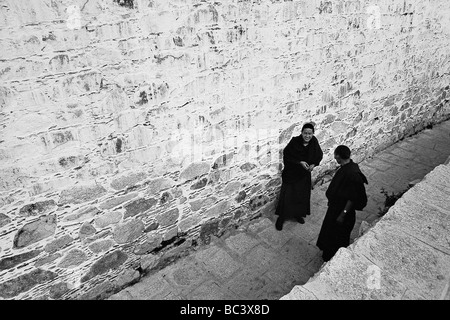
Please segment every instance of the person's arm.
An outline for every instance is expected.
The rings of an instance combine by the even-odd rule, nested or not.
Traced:
[[[294,158],[290,156],[289,151],[288,151],[291,144],[294,143],[293,140],[294,139],[291,139],[287,146],[284,148],[283,153],[283,161],[286,162],[292,163],[297,165],[301,165],[304,169],[308,170],[308,164],[304,161],[299,161]]]
[[[317,156],[314,163],[317,167],[319,165],[323,158],[323,151],[321,149],[319,143],[317,146],[318,150],[317,151]]]
[[[314,167],[319,165],[323,158],[323,152],[317,140],[315,155],[315,158],[313,163],[309,165],[309,169],[311,172],[314,168]]]
[[[288,157],[288,158],[285,159],[286,162],[289,162],[297,165],[301,165],[305,170],[309,170],[310,168],[310,166],[304,161],[300,161],[292,159]]]
[[[292,159],[288,157],[288,158],[285,159],[286,162],[289,162],[294,164],[301,165],[304,169],[309,170],[309,166],[310,167],[305,161],[300,161]]]
[[[346,215],[352,208],[353,204],[351,200],[347,200],[347,202],[343,210],[339,215],[335,221],[341,224],[343,223]]]
[[[360,193],[360,189],[364,182],[359,174],[354,172],[348,174],[347,186],[342,186],[346,189],[345,193],[347,201],[345,207],[341,212],[336,220],[339,223],[343,223],[344,220],[348,212],[354,208],[354,204],[359,203],[361,197]]]
[[[296,164],[300,164],[300,161],[292,159],[293,158],[291,158],[288,157],[283,159],[287,162],[288,162]]]

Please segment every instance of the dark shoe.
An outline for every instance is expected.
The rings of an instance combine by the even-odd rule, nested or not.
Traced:
[[[282,229],[283,224],[283,220],[279,217],[276,222],[275,226],[277,230],[281,231]]]
[[[297,218],[297,220],[300,224],[304,224],[305,222],[303,218],[304,217],[299,217],[301,218]]]

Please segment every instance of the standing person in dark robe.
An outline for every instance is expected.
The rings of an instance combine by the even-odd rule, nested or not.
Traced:
[[[350,235],[355,223],[355,210],[361,210],[367,205],[367,197],[364,184],[368,184],[367,179],[358,166],[350,157],[351,153],[349,148],[343,145],[339,145],[334,152],[334,157],[340,167],[335,174],[326,192],[326,196],[328,200],[328,208],[318,238],[317,245],[323,252],[323,260],[328,261],[333,257],[340,247],[347,247],[350,243]]]
[[[282,173],[282,183],[280,195],[275,214],[279,216],[275,224],[277,230],[282,230],[284,220],[289,219],[295,220],[303,224],[306,216],[310,214],[311,178],[311,173],[315,166],[318,166],[323,157],[323,153],[320,147],[317,139],[314,135],[314,126],[310,123],[306,123],[302,128],[301,135],[292,138],[283,151],[283,159],[284,167]]]

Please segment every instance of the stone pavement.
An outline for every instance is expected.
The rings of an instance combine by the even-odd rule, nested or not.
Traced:
[[[296,286],[280,300],[450,300],[450,218],[450,156],[443,164],[436,167],[404,194],[373,227],[364,232],[363,236],[346,248],[341,248],[329,263],[325,264],[306,284]]]
[[[144,276],[139,282],[110,297],[111,300],[186,299],[190,300],[255,299],[278,299],[290,292],[294,286],[304,284],[322,267],[321,253],[315,244],[326,209],[325,191],[328,186],[329,181],[313,189],[311,197],[311,214],[303,225],[289,221],[285,222],[282,232],[277,231],[274,226],[275,216],[263,217],[247,223],[224,237],[213,239],[209,245],[200,247],[196,252],[155,273]],[[364,211],[357,212],[357,219],[352,235],[352,239],[358,236],[361,221],[372,222],[378,218],[377,214],[384,206],[385,196],[381,193],[381,189],[396,193],[406,190],[410,182],[422,178],[435,167],[444,162],[450,154],[450,120],[442,123],[397,143],[371,158],[360,163],[361,170],[368,176],[369,184],[366,188],[369,198],[368,204]]]

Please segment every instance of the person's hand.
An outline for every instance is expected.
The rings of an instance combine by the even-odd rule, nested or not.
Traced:
[[[315,165],[313,164],[309,165],[309,166],[308,170],[312,172],[313,168],[314,170]]]
[[[337,218],[336,221],[339,225],[342,225],[344,222],[345,213],[342,211]]]
[[[309,166],[305,161],[301,161],[300,163],[305,170],[309,170]]]

